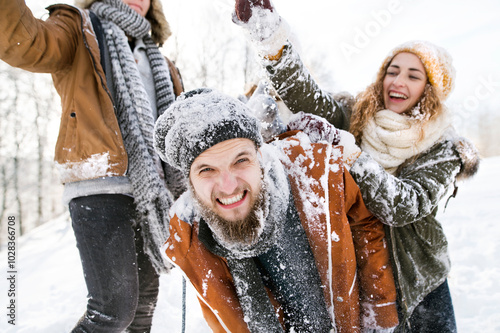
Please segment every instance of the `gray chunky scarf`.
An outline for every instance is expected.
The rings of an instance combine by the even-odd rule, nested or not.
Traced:
[[[162,256],[160,248],[168,237],[168,212],[172,202],[172,196],[161,177],[156,167],[159,159],[153,148],[153,135],[155,119],[153,117],[151,106],[128,42],[128,38],[143,39],[150,64],[155,84],[158,115],[162,114],[175,99],[168,66],[165,59],[152,39],[149,33],[151,27],[149,22],[120,0],[103,0],[93,3],[91,9],[101,19],[110,58],[115,91],[115,105],[117,116],[129,160],[128,177],[132,185],[138,215],[137,219],[144,239],[144,250],[149,256],[157,272],[162,273],[168,272],[170,266]]]

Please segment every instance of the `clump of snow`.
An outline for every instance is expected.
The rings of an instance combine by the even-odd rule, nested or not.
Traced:
[[[60,163],[54,162],[60,174],[60,178],[62,183],[70,182],[75,180],[92,179],[102,177],[109,177],[115,175],[110,170],[111,165],[109,162],[110,159],[109,152],[104,152],[104,153],[92,155],[88,158],[79,162],[72,162]]]
[[[305,154],[296,158],[295,162],[293,162],[285,155],[280,156],[281,159],[286,168],[287,172],[296,180],[296,184],[299,185],[299,194],[304,205],[304,211],[306,215],[311,221],[318,220],[317,217],[323,214],[328,215],[327,212],[328,207],[325,204],[324,198],[320,198],[317,194],[314,189],[322,187],[324,186],[317,180],[308,176],[306,168],[315,166],[316,162],[312,152],[313,150],[308,136],[300,132],[294,136],[300,141],[300,145],[304,148]],[[285,151],[291,148],[298,143],[293,140],[288,140],[284,141],[277,141],[273,143]],[[307,160],[308,162],[308,167],[302,167]],[[324,161],[325,165],[328,165],[328,161]]]

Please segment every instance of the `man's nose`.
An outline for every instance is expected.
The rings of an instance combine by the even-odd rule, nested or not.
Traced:
[[[229,195],[233,194],[238,185],[237,179],[235,175],[229,171],[223,171],[220,176],[219,185],[219,190],[224,193]]]

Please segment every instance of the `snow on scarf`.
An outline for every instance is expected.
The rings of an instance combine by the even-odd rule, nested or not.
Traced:
[[[399,166],[408,159],[428,149],[438,141],[443,135],[449,125],[448,119],[444,113],[427,122],[422,133],[421,120],[413,118],[388,110],[381,110],[375,114],[375,116],[369,120],[365,129],[364,129],[360,148],[371,156],[389,173],[394,175]]]
[[[149,22],[133,10],[121,0],[102,0],[92,4],[91,9],[101,19],[109,52],[116,93],[115,105],[118,119],[129,161],[128,176],[131,182],[138,214],[137,218],[144,240],[144,250],[149,256],[157,272],[162,273],[167,272],[170,266],[162,256],[160,248],[168,237],[168,211],[172,203],[172,196],[166,187],[156,167],[159,159],[153,148],[153,137],[154,121],[151,106],[128,42],[128,37],[137,38],[142,38],[146,46],[146,52],[152,71],[156,89],[158,115],[162,114],[175,99],[168,67],[166,61],[153,41],[149,33],[151,27]]]

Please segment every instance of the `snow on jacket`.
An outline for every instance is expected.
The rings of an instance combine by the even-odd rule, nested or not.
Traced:
[[[336,326],[339,332],[359,332],[360,327],[395,327],[398,322],[395,304],[396,293],[383,226],[365,207],[359,189],[349,174],[342,166],[341,149],[325,143],[311,144],[307,136],[300,132],[288,132],[283,135],[282,140],[273,142],[288,173],[297,210],[306,233],[319,271],[327,307],[331,309],[333,303]],[[214,332],[244,332],[248,331],[228,267],[224,258],[211,254],[198,238],[198,218],[186,192],[171,208],[170,236],[163,249],[172,262],[181,269],[196,289],[205,318]]]
[[[463,138],[451,138],[438,143],[399,169],[395,177],[389,174],[367,154],[363,153],[349,170],[361,189],[366,204],[370,211],[386,224],[386,232],[391,247],[395,278],[400,290],[400,305],[405,312],[406,318],[410,316],[416,306],[422,301],[424,297],[444,282],[450,272],[450,261],[447,248],[448,244],[440,222],[435,218],[438,210],[438,204],[453,186],[456,179],[470,177],[477,171],[479,160],[477,152],[470,142]]]
[[[445,281],[450,269],[450,262],[447,250],[447,241],[441,225],[435,218],[440,201],[455,184],[455,180],[470,177],[476,173],[479,163],[479,155],[472,143],[454,134],[450,134],[421,154],[404,163],[398,170],[395,176],[390,175],[366,153],[362,154],[351,168],[350,173],[360,188],[365,203],[369,210],[386,225],[386,232],[390,245],[396,283],[399,289],[399,301],[405,317],[409,317],[413,310],[424,297]],[[335,126],[347,130],[352,96],[341,100],[329,93],[321,90],[302,63],[299,56],[289,43],[284,48],[283,56],[279,60],[267,63],[267,70],[278,93],[293,112],[303,111],[322,116]]]
[[[0,22],[0,58],[12,66],[33,72],[51,73],[56,90],[61,97],[62,111],[59,134],[55,150],[55,160],[61,171],[61,179],[63,183],[113,176],[124,176],[127,170],[128,161],[110,93],[106,83],[106,77],[100,61],[101,57],[96,37],[88,12],[69,5],[55,5],[48,7],[50,15],[46,22],[35,18],[23,0],[0,0],[2,11]],[[182,85],[179,73],[173,64],[168,61],[176,96],[182,92]]]

